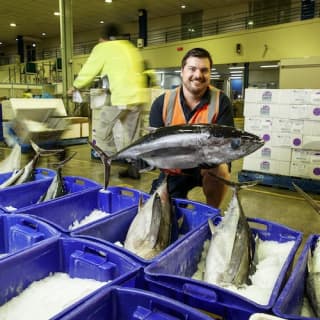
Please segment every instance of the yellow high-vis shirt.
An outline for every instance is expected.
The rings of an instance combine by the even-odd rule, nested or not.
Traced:
[[[96,45],[85,63],[79,73],[73,84],[74,88],[81,89],[89,85],[97,75],[108,77],[109,87],[111,94],[111,105],[125,105],[145,103],[147,101],[145,89],[146,83],[145,77],[143,73],[143,61],[138,49],[133,46],[128,40],[113,40],[111,41],[104,41]]]

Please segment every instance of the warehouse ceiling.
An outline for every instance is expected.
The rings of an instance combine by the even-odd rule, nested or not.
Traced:
[[[201,10],[213,9],[219,7],[248,2],[248,0],[141,0],[115,0],[111,3],[106,3],[105,0],[72,0],[74,33],[76,33],[100,28],[100,21],[110,22],[125,23],[138,22],[138,9],[146,9],[148,13],[148,19],[152,19]],[[59,12],[59,0],[0,0],[0,41],[3,45],[14,44],[17,35],[21,35],[30,40],[39,40],[44,37],[51,38],[60,35],[59,16],[54,16],[54,12]],[[17,27],[10,27],[10,23],[15,23]],[[186,9],[182,9],[181,5],[185,5]]]

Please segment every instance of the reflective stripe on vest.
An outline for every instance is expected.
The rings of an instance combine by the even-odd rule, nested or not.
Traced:
[[[175,89],[168,91],[165,93],[163,109],[163,121],[166,126],[179,124],[192,123],[215,123],[219,112],[219,102],[220,90],[210,87],[210,92],[211,96],[209,105],[206,105],[196,111],[189,121],[186,121],[182,107],[180,101],[180,88]]]

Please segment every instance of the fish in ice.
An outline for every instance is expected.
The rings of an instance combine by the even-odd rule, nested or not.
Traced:
[[[140,199],[139,209],[128,230],[124,244],[125,248],[133,252],[137,255],[145,259],[151,259],[160,253],[171,243],[171,239],[174,221],[174,213],[167,187],[166,178],[163,182],[144,204],[142,204],[142,196]]]
[[[64,165],[68,162],[75,156],[76,152],[73,152],[69,157],[62,161],[56,164],[55,163],[56,168],[56,172],[57,172],[54,178],[49,186],[47,190],[40,198],[37,203],[39,203],[58,198],[68,193],[68,192],[64,183],[62,173],[62,169]]]
[[[9,186],[18,185],[27,182],[34,181],[35,177],[35,169],[38,162],[40,156],[50,156],[58,153],[64,150],[59,149],[53,150],[48,150],[41,148],[35,143],[31,140],[31,145],[35,152],[34,158],[30,160],[23,168],[16,170],[14,170],[11,176],[5,181],[0,185],[0,189],[2,189]]]
[[[313,199],[305,192],[296,184],[293,181],[292,184],[297,192],[307,201],[318,214],[320,214],[320,204],[319,204]]]
[[[187,125],[178,125],[159,128],[135,141],[130,145],[110,156],[106,155],[98,146],[89,141],[89,143],[99,155],[106,169],[105,176],[107,181],[110,174],[110,166],[112,160],[121,160],[132,161],[141,159],[148,163],[151,168],[170,169],[185,169],[197,167],[209,167],[218,164],[229,162],[243,157],[255,151],[264,145],[264,141],[256,135],[228,126],[213,124],[189,124]]]
[[[21,165],[20,166],[21,160],[21,147],[17,142],[13,147],[8,157],[1,161],[0,164],[0,173],[5,173],[13,171],[20,169]]]
[[[208,221],[212,235],[205,263],[204,279],[206,282],[224,286],[233,285],[239,288],[243,285],[250,284],[249,275],[254,271],[253,258],[253,237],[248,223],[243,211],[239,198],[239,189],[258,183],[256,182],[243,184],[227,182],[234,185],[234,192],[226,212],[218,226],[214,226],[211,220]],[[218,179],[225,181],[223,178]]]
[[[317,318],[320,318],[320,243],[319,238],[316,243],[313,252],[310,247],[310,249],[308,252],[307,265],[306,288],[306,295],[309,301],[311,307]]]

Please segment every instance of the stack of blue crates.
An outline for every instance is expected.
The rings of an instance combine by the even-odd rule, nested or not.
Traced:
[[[254,223],[255,227],[251,227],[252,232],[263,240],[270,240],[281,242],[294,241],[294,245],[287,258],[272,291],[269,303],[265,305],[260,304],[219,286],[202,281],[191,279],[192,275],[197,271],[197,265],[201,257],[204,242],[211,238],[211,232],[208,225],[203,226],[188,236],[185,240],[181,242],[172,250],[144,269],[145,273],[145,278],[148,284],[148,288],[153,291],[186,303],[191,306],[204,310],[224,319],[233,320],[246,320],[254,313],[272,313],[272,308],[286,279],[286,275],[293,261],[296,251],[301,243],[302,237],[301,233],[278,224],[259,219],[248,219],[250,224]],[[218,221],[213,221],[216,225]]]
[[[180,226],[177,226],[176,232],[180,237],[154,258],[149,259],[145,259],[115,243],[119,242],[123,244],[126,238],[127,233],[130,226],[138,211],[137,207],[124,211],[105,219],[80,228],[76,231],[72,232],[70,236],[78,237],[82,237],[107,244],[126,254],[139,263],[144,266],[149,264],[157,259],[161,256],[166,255],[177,243],[181,242],[186,235],[197,230],[202,225],[207,224],[209,218],[216,217],[220,217],[220,210],[198,202],[181,199],[173,199],[173,205],[177,221],[181,218],[183,222]],[[146,199],[151,196],[145,195]]]
[[[0,213],[8,213],[12,212],[14,207],[17,214],[26,208],[30,208],[35,206],[39,200],[42,195],[47,191],[53,179],[53,176],[56,174],[55,171],[50,171],[55,174],[49,178],[51,179],[46,178],[46,179],[37,180],[33,182],[26,183],[15,186],[5,188],[0,191]],[[68,193],[64,197],[71,197],[76,194],[82,193],[92,189],[101,189],[102,187],[100,184],[92,180],[86,178],[73,176],[63,176],[63,182]],[[55,199],[54,200],[50,200],[47,202],[59,200]],[[47,172],[47,169],[44,171]]]
[[[102,189],[92,188],[91,189],[79,194],[75,194],[71,197],[64,197],[60,198],[55,201],[44,202],[44,203],[19,210],[21,213],[34,216],[50,224],[65,234],[68,234],[72,231],[68,229],[76,220],[79,222],[91,214],[93,210],[99,210],[108,213],[112,216],[121,212],[136,212],[140,197],[148,197],[145,193],[126,187],[116,187],[110,186],[106,189]],[[91,222],[86,225],[85,228],[87,228],[96,222]],[[80,230],[84,228],[79,226],[76,230]],[[100,221],[103,221],[109,217],[107,216]],[[116,230],[120,229],[117,225]]]
[[[310,250],[313,251],[316,243],[320,236],[318,235],[310,235],[307,240],[305,244],[297,262],[283,290],[277,300],[273,308],[273,312],[278,316],[287,319],[301,320],[304,319],[320,319],[315,317],[305,317],[301,316],[301,312],[305,295],[305,286],[306,282],[307,270],[308,255]]]

